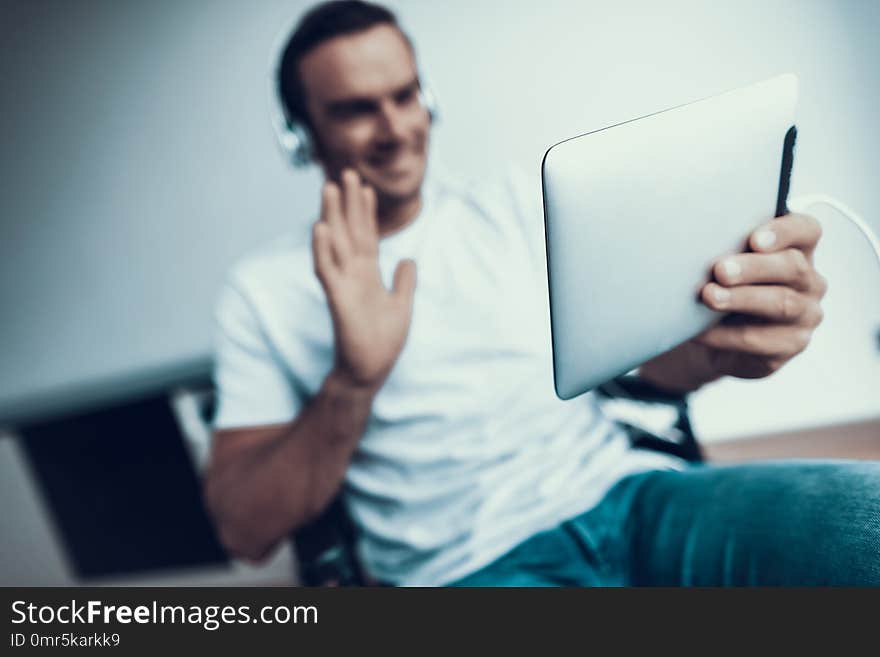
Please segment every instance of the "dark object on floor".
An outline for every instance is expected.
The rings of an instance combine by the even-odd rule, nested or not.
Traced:
[[[228,558],[218,541],[202,505],[201,486],[165,394],[143,400],[20,427],[22,449],[79,578],[134,574],[167,569],[228,563]]]

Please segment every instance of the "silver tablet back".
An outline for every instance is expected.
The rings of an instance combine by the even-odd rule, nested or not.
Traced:
[[[567,400],[633,368],[701,332],[720,316],[699,303],[698,294],[718,257],[744,250],[746,238],[754,228],[775,215],[784,138],[793,122],[798,80],[792,75],[783,75],[757,84],[566,140],[547,150],[542,169],[556,395]]]

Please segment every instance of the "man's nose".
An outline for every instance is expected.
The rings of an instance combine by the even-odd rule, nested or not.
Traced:
[[[407,117],[406,112],[390,99],[381,104],[378,119],[380,134],[385,138],[389,140],[399,141],[405,139],[406,135]]]

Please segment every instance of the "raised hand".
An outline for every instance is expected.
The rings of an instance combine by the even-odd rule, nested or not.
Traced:
[[[321,219],[313,226],[313,251],[315,271],[326,293],[334,327],[335,363],[336,374],[354,386],[378,389],[382,385],[404,346],[411,320],[416,278],[416,266],[412,260],[402,260],[395,270],[392,291],[386,288],[381,279],[378,263],[378,232],[375,191],[361,184],[358,174],[350,169],[343,172],[340,185],[329,181],[323,186]]]

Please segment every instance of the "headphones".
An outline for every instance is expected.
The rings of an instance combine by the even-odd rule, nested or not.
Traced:
[[[272,58],[270,68],[271,73],[268,82],[270,119],[280,147],[286,160],[295,168],[303,168],[313,163],[315,154],[312,138],[306,126],[301,122],[289,116],[282,97],[280,73],[282,58],[291,30],[286,30],[279,35],[272,51]],[[418,96],[420,104],[427,112],[432,123],[438,119],[438,110],[435,97],[427,86],[420,85]]]

